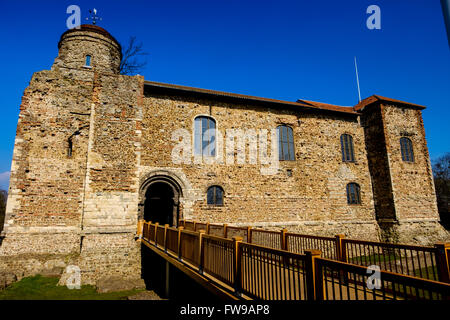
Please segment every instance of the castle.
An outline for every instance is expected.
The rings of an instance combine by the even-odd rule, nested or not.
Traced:
[[[449,239],[449,234],[439,225],[436,199],[422,116],[423,106],[374,95],[350,108],[305,100],[291,102],[148,81],[141,76],[120,75],[121,45],[104,29],[92,24],[63,32],[58,45],[59,53],[51,69],[34,73],[23,95],[15,141],[5,222],[0,251],[0,270],[15,270],[22,276],[73,264],[81,267],[83,283],[94,283],[100,276],[113,275],[138,279],[140,272],[140,247],[135,240],[138,219],[174,225],[181,219],[292,230],[301,233],[321,235],[344,234],[351,238],[428,244],[436,241]]]

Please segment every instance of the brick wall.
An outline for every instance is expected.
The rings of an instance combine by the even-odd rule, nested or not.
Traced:
[[[204,94],[187,94],[183,90],[164,92],[149,84],[140,76],[124,76],[117,73],[120,54],[118,45],[113,38],[102,32],[83,30],[63,35],[59,53],[52,70],[35,73],[23,95],[15,142],[4,230],[5,237],[0,247],[0,270],[14,270],[19,277],[73,264],[80,266],[84,283],[92,283],[106,275],[140,278],[140,253],[134,238],[138,217],[142,218],[146,188],[151,180],[161,176],[177,185],[178,199],[174,199],[180,218],[205,222],[255,226],[274,229],[285,227],[294,232],[321,235],[344,234],[351,238],[423,243],[450,239],[449,235],[438,223],[435,194],[421,113],[418,109],[400,107],[388,104],[364,109],[361,115],[293,106],[264,103],[254,99],[233,99]],[[287,125],[293,129],[295,161],[281,161],[274,172],[267,174],[259,156],[255,164],[250,162],[248,156],[252,143],[237,144],[241,134],[237,134],[234,150],[224,149],[231,140],[230,130],[255,131],[275,129],[279,125]],[[194,120],[200,114],[215,119],[217,131],[224,137],[222,147],[223,163],[206,163],[200,158],[191,157],[187,162],[175,163],[172,152],[179,142],[173,139],[174,132],[184,128],[192,144]],[[412,139],[415,153],[415,163],[404,163],[401,159],[399,140],[404,134]],[[353,136],[355,162],[342,162],[340,136],[345,133]],[[207,188],[219,184],[224,190],[224,206],[208,206],[206,199]],[[346,185],[351,182],[359,183],[362,203],[354,205],[347,204]],[[85,54],[92,54],[93,68],[83,68]],[[246,161],[238,163],[238,148],[246,148]],[[233,163],[226,162],[229,156],[235,157]],[[268,145],[273,141],[269,134]]]
[[[355,116],[342,116],[304,112],[297,110],[282,110],[265,107],[261,105],[247,105],[181,96],[164,96],[147,92],[144,102],[142,139],[141,176],[156,170],[167,170],[180,177],[189,187],[189,194],[181,200],[185,205],[183,215],[185,219],[194,219],[198,221],[258,225],[301,226],[305,230],[313,231],[320,234],[328,234],[327,224],[345,225],[355,221],[368,225],[369,237],[376,240],[378,235],[375,221],[372,190],[365,148],[364,132]],[[260,163],[255,164],[245,163],[232,165],[224,164],[174,164],[170,153],[178,142],[172,140],[172,132],[181,128],[193,131],[194,118],[199,115],[208,115],[215,119],[217,130],[221,131],[226,142],[228,129],[241,129],[245,130],[274,129],[282,123],[293,127],[296,161],[280,161],[280,168],[275,175],[261,175]],[[344,132],[353,135],[356,163],[342,163],[340,136]],[[208,205],[206,201],[206,189],[212,185],[221,185],[225,191],[224,205],[220,207]],[[361,205],[347,205],[346,186],[348,182],[357,182],[361,188]],[[359,230],[348,231],[352,228],[346,228],[349,234],[362,236]],[[288,176],[287,170],[292,170],[292,176]],[[318,224],[323,225],[323,228],[314,227]]]

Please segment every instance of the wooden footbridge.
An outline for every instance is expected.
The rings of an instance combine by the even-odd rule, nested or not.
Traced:
[[[437,300],[450,300],[450,294],[450,244],[439,243],[432,247],[394,244],[347,239],[342,234],[335,237],[322,237],[290,233],[286,230],[274,231],[182,221],[177,228],[150,222],[140,221],[138,227],[139,241],[195,281],[218,296],[225,299],[244,300],[260,299],[265,300],[407,300],[414,299]]]

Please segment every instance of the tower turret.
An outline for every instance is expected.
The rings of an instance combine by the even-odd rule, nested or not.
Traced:
[[[58,56],[55,60],[52,69],[62,67],[79,69],[84,68],[92,69],[103,72],[119,73],[119,68],[122,57],[121,48],[120,44],[109,32],[102,28],[94,25],[81,25],[79,29],[70,29],[63,33],[58,44],[59,52]]]

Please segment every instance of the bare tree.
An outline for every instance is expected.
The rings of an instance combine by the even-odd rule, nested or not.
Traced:
[[[0,190],[0,233],[3,229],[4,222],[5,216],[6,207],[7,197],[7,191],[3,190]]]
[[[145,66],[146,66],[147,62],[139,59],[149,54],[144,51],[142,42],[136,43],[136,37],[132,36],[129,40],[128,45],[125,50],[122,45],[122,60],[120,64],[119,70],[120,74],[129,75],[134,75],[142,71]]]
[[[446,153],[446,154],[433,161],[433,171],[438,207],[438,208],[442,224],[448,229],[450,229],[450,153]]]

